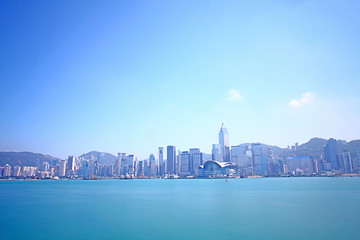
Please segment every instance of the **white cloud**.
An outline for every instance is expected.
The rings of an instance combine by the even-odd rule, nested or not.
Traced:
[[[294,99],[289,102],[289,105],[293,107],[298,107],[304,104],[311,102],[314,98],[315,94],[312,92],[307,92],[303,94],[301,99],[299,100]]]
[[[228,93],[228,99],[233,100],[242,99],[242,97],[238,91],[234,89],[230,89]]]

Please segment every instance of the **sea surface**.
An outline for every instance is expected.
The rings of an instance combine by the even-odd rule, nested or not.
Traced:
[[[112,180],[16,181],[0,181],[0,239],[6,240],[11,239],[145,239],[360,239],[360,177],[316,178],[296,178],[229,179],[228,183],[223,179],[184,179],[168,180],[162,179]]]

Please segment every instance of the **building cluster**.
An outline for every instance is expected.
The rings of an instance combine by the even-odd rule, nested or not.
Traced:
[[[87,179],[106,178],[183,178],[206,177],[239,177],[262,176],[309,176],[321,174],[336,174],[359,173],[360,161],[360,148],[356,152],[355,157],[351,157],[349,150],[339,153],[336,139],[330,138],[324,148],[324,154],[316,158],[309,156],[292,156],[284,159],[274,155],[272,148],[259,143],[245,144],[229,147],[229,134],[226,128],[222,125],[219,132],[219,144],[213,144],[211,154],[202,153],[199,148],[191,148],[186,151],[176,151],[176,147],[170,145],[166,147],[166,156],[163,147],[159,147],[157,155],[150,154],[149,158],[140,161],[131,154],[119,153],[114,164],[102,164],[105,160],[105,153],[100,153],[96,156],[91,155],[89,158],[69,156],[67,160],[63,160],[52,162],[43,162],[41,167],[19,166],[11,166],[7,164],[0,168],[0,177],[7,178],[11,177],[18,178],[83,178]],[[290,148],[295,150],[299,147],[297,143]]]

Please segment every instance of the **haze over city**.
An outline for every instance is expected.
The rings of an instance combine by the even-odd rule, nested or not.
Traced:
[[[168,1],[107,1],[106,5],[99,1],[5,1],[0,4],[1,13],[0,64],[1,79],[0,110],[0,151],[27,151],[38,152],[62,158],[95,150],[113,153],[121,152],[132,153],[141,158],[147,158],[151,152],[156,154],[159,146],[175,145],[182,151],[196,146],[204,152],[211,153],[211,144],[218,142],[218,131],[223,121],[230,132],[230,146],[246,142],[259,142],[282,147],[307,141],[313,137],[332,138],[348,140],[358,139],[360,135],[359,120],[360,34],[359,5],[358,1],[296,1],[290,2],[246,1],[182,1],[178,2]]]

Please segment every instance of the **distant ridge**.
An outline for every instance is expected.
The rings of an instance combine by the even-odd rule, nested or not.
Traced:
[[[39,153],[25,152],[0,152],[0,166],[4,166],[4,165],[8,164],[12,166],[32,166],[37,167],[41,166],[43,162],[59,161],[61,159],[48,155],[44,155]]]
[[[109,153],[104,152],[92,151],[85,154],[83,154],[80,156],[78,157],[84,157],[85,159],[89,159],[93,158],[94,160],[98,160],[100,164],[111,164],[111,165],[115,164],[116,156],[113,155]],[[99,160],[98,157],[100,153],[104,154],[104,157]]]

